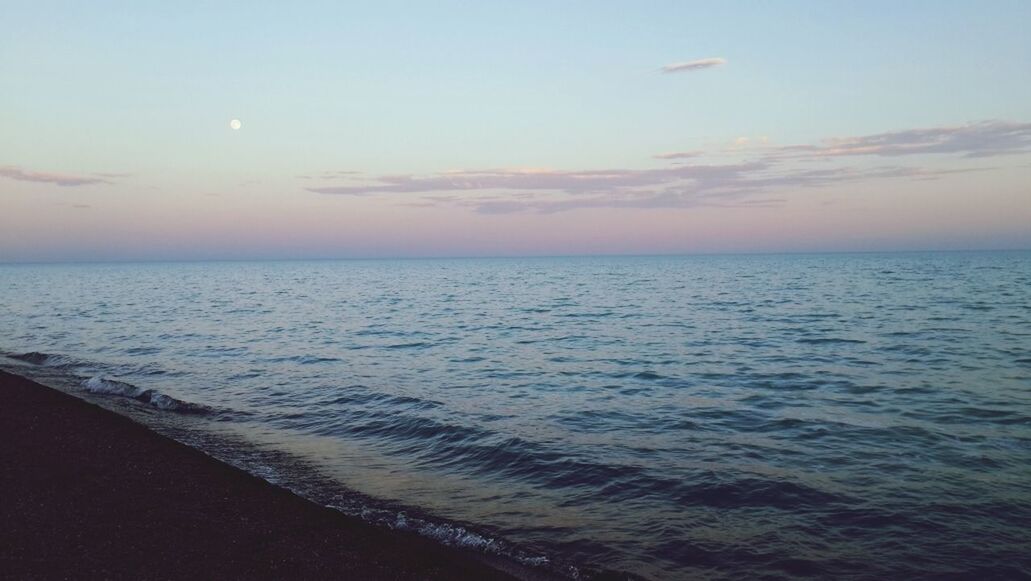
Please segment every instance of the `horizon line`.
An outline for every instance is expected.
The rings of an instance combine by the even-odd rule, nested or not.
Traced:
[[[142,264],[284,262],[402,261],[461,260],[497,260],[587,258],[665,258],[688,257],[751,256],[834,255],[893,254],[943,254],[976,253],[1031,252],[1031,247],[1019,248],[968,248],[944,249],[851,250],[745,251],[684,252],[658,253],[599,253],[500,255],[451,255],[429,256],[402,255],[390,256],[314,257],[295,257],[211,258],[182,258],[65,260],[0,261],[0,266],[67,265]]]

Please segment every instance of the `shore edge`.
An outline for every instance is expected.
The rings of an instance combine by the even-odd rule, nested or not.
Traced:
[[[319,505],[157,433],[124,416],[20,376],[0,371],[0,484],[0,578],[125,578],[148,579],[227,578],[492,579],[526,578],[525,572],[500,570],[505,564],[486,562],[487,557],[440,545],[413,533],[384,529]]]

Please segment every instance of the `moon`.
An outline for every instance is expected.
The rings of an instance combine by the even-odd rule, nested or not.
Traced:
[[[235,131],[235,130],[239,130],[242,126],[242,124],[240,120],[236,119],[232,119],[229,124],[230,128]]]

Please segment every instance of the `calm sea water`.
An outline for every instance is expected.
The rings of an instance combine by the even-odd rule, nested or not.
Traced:
[[[337,484],[368,496],[335,497],[339,508],[486,550],[510,551],[527,562],[575,564],[628,571],[650,578],[828,575],[870,577],[1031,576],[1031,253],[986,253],[145,264],[0,267],[0,344],[9,368],[65,375],[70,389],[144,410],[144,417],[190,417],[179,426],[289,456],[314,469],[308,491]],[[282,478],[272,460],[251,462],[252,469]]]

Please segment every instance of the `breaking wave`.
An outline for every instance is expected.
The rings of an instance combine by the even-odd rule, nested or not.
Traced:
[[[79,387],[86,392],[100,395],[122,397],[135,400],[160,410],[186,414],[206,414],[215,410],[206,406],[178,399],[153,389],[145,389],[129,383],[103,377],[99,375],[91,375],[78,382]],[[75,378],[77,373],[84,374],[84,370],[92,369],[95,365],[66,356],[35,351],[20,353],[0,353],[11,359],[24,362],[32,365],[63,370],[68,377]]]
[[[131,398],[154,407],[158,409],[180,413],[197,414],[209,413],[211,408],[177,399],[151,389],[144,389],[128,383],[104,378],[97,375],[82,381],[80,385],[85,391],[96,394]]]

